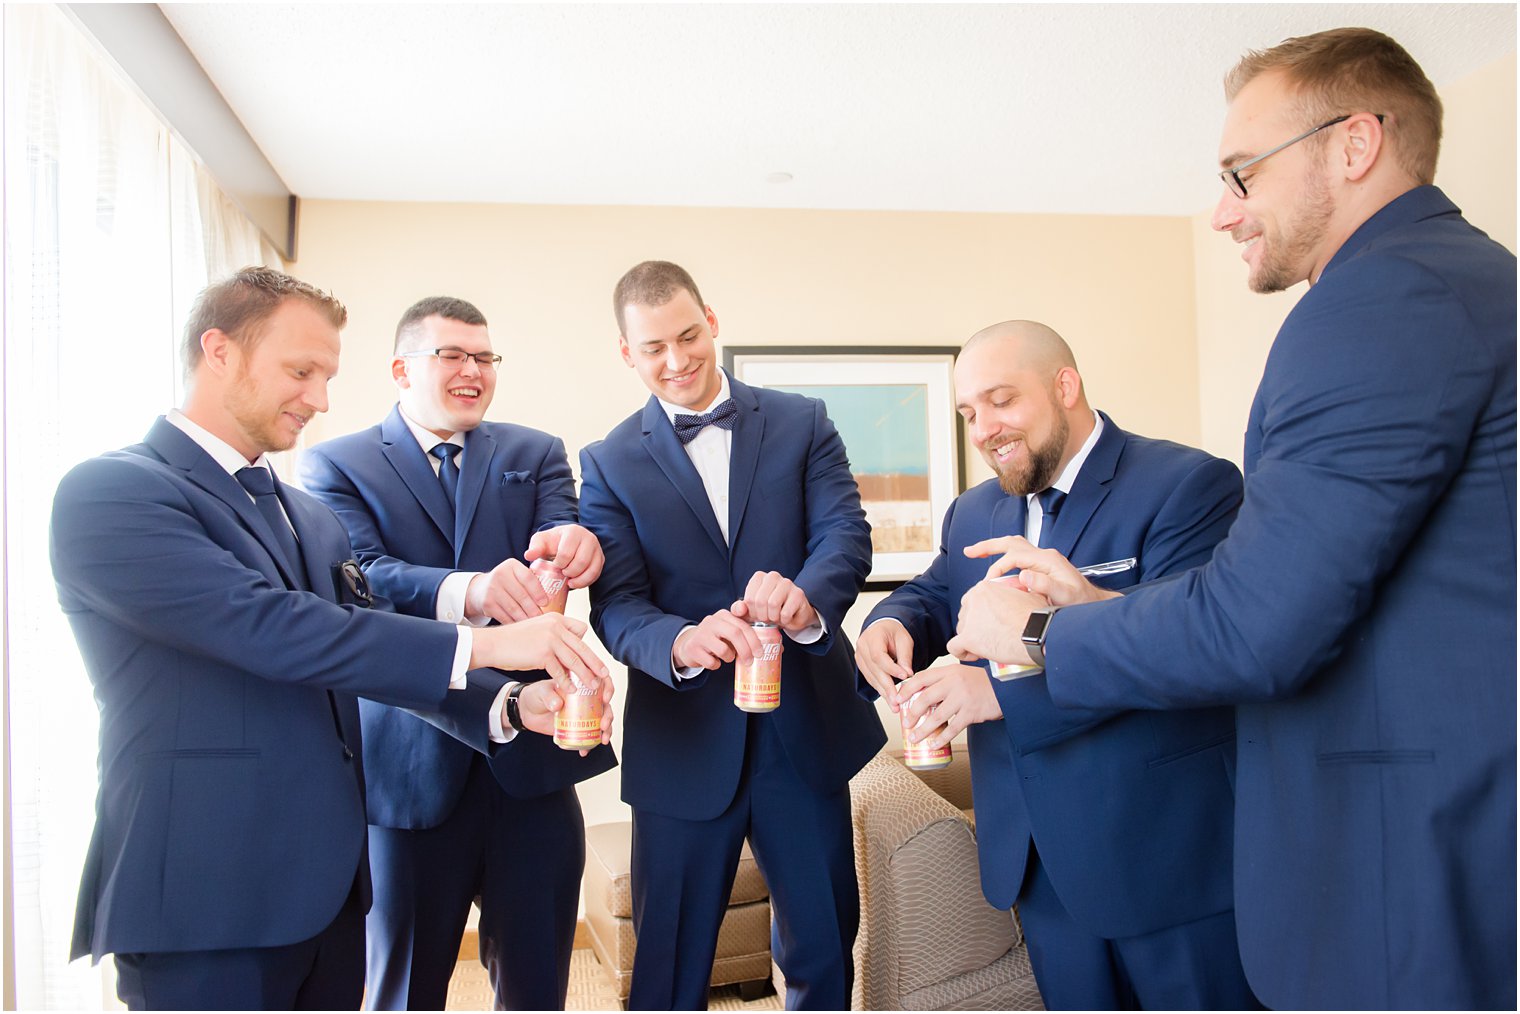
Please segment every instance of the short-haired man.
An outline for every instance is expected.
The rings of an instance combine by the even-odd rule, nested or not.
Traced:
[[[964,547],[1007,532],[1024,535],[1087,566],[1117,562],[1102,585],[1119,590],[1184,571],[1207,560],[1232,523],[1241,498],[1241,478],[1234,465],[1189,447],[1129,434],[1090,407],[1071,349],[1053,329],[1033,321],[1008,321],[981,330],[964,345],[954,368],[956,402],[972,441],[997,475],[957,498],[945,517],[940,551],[928,570],[893,592],[868,616],[855,653],[862,675],[897,710],[907,708],[913,737],[946,742],[966,728],[977,814],[977,837],[984,894],[994,907],[1017,904],[1037,982],[1048,1009],[1245,1009],[1257,1007],[1241,969],[1234,924],[1230,841],[1235,753],[1233,710],[1220,706],[1173,713],[1056,708],[1041,676],[998,681],[980,666],[954,664],[929,668],[953,634],[961,595],[986,576],[987,564],[963,554]]]
[[[1225,187],[1213,223],[1243,245],[1252,288],[1266,293],[1306,280],[1312,285],[1278,331],[1250,416],[1245,445],[1246,496],[1235,526],[1208,566],[1109,602],[1056,553],[1000,544],[967,551],[1012,550],[1002,566],[1024,567],[1025,584],[1062,610],[1006,584],[979,584],[965,596],[955,650],[1006,661],[1042,655],[1052,698],[1062,708],[1189,707],[1238,701],[1239,772],[1235,843],[1237,920],[1244,964],[1255,993],[1272,1008],[1514,1009],[1516,997],[1516,512],[1516,258],[1468,224],[1432,182],[1440,134],[1441,104],[1419,65],[1392,39],[1368,29],[1334,29],[1247,56],[1226,80],[1229,105],[1220,152]]]
[[[87,461],[64,477],[55,499],[50,544],[56,583],[95,690],[101,714],[97,820],[81,884],[72,955],[116,953],[120,996],[134,1009],[337,1009],[357,1007],[363,989],[364,913],[369,903],[361,740],[356,694],[428,712],[458,737],[489,753],[524,727],[546,734],[561,700],[553,683],[512,684],[484,667],[551,670],[568,693],[567,672],[608,683],[605,668],[579,638],[585,625],[554,615],[499,629],[472,631],[365,608],[372,599],[340,523],[327,508],[274,478],[265,454],[291,448],[308,419],[327,408],[326,386],[337,369],[343,305],[306,283],[267,268],[248,268],[201,293],[185,333],[185,360],[189,383],[183,409],[155,422],[143,443]]]
[[[572,588],[586,587],[598,576],[604,559],[596,538],[578,524],[574,482],[562,441],[526,426],[482,421],[495,393],[498,363],[484,315],[469,301],[431,296],[406,309],[397,326],[390,368],[399,404],[375,427],[321,444],[306,454],[302,478],[307,488],[337,513],[373,586],[402,612],[450,623],[512,623],[540,614],[549,597],[525,561],[554,559]],[[584,858],[584,823],[574,784],[614,766],[610,746],[581,758],[538,736],[513,745],[490,760],[401,709],[365,701],[360,710],[365,736],[370,856],[376,900],[368,916],[367,1007],[378,1010],[443,1008],[472,899],[480,899],[480,954],[502,1009],[562,1009],[566,994]],[[522,876],[524,857],[532,857],[532,876]]]
[[[632,884],[637,947],[628,1004],[637,1009],[705,1009],[718,932],[745,837],[765,875],[775,918],[771,949],[787,981],[788,1008],[847,1009],[858,914],[848,782],[886,739],[873,707],[856,695],[851,650],[839,627],[870,571],[870,535],[841,439],[818,400],[745,386],[716,367],[717,318],[683,268],[656,260],[633,267],[613,292],[621,355],[653,394],[644,407],[582,452],[582,520],[602,540],[607,566],[592,592],[592,624],[612,654],[630,668],[621,794],[633,809]],[[733,668],[761,649],[751,621],[773,623],[783,636],[780,708],[768,713],[746,713],[734,707]]]

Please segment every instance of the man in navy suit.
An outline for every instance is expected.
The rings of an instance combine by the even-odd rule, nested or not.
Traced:
[[[573,588],[586,587],[599,575],[604,558],[595,537],[578,525],[573,478],[562,441],[536,429],[482,420],[493,398],[500,356],[494,354],[484,315],[466,300],[433,296],[411,306],[398,322],[391,368],[399,403],[377,427],[320,444],[304,457],[303,480],[308,490],[336,511],[373,586],[402,612],[450,623],[512,623],[539,615],[549,596],[523,560],[554,559]],[[584,823],[574,784],[614,765],[610,746],[597,747],[587,758],[559,749],[543,737],[526,738],[490,760],[404,709],[362,700],[371,865],[375,899],[368,918],[368,1009],[443,1009],[472,898],[480,901],[480,952],[501,1009],[556,1009],[564,1006],[584,860]],[[522,875],[526,858],[532,857],[533,875]]]
[[[614,288],[621,354],[653,394],[645,406],[582,452],[582,521],[601,539],[607,566],[592,592],[592,624],[612,654],[630,668],[621,795],[633,807],[632,888],[637,947],[628,1004],[637,1009],[705,1009],[717,935],[745,837],[766,877],[774,916],[772,951],[787,981],[788,1008],[847,1009],[859,902],[854,868],[848,781],[886,739],[875,710],[855,693],[851,649],[839,626],[870,570],[871,538],[842,441],[818,400],[745,386],[716,367],[717,319],[688,274],[674,263],[653,261],[634,266]],[[768,714],[740,712],[733,703],[733,662],[748,662],[760,648],[751,621],[775,623],[783,634],[781,706]]]
[[[1235,526],[1207,566],[1108,602],[1055,552],[1000,544],[967,551],[1012,550],[1002,567],[1024,567],[1022,583],[1050,601],[1005,584],[975,585],[964,599],[955,651],[1012,662],[1042,654],[1052,700],[1064,708],[1180,708],[1239,701],[1235,868],[1238,930],[1246,973],[1257,995],[1272,1008],[1514,1008],[1516,999],[1516,470],[1516,258],[1468,224],[1432,180],[1439,146],[1441,103],[1418,64],[1390,38],[1366,29],[1336,29],[1248,55],[1227,79],[1228,110],[1220,152],[1226,186],[1213,225],[1244,245],[1251,288],[1268,293],[1307,279],[1311,284],[1278,331],[1251,411],[1245,443],[1246,495]]]
[[[895,591],[871,612],[855,653],[862,675],[897,711],[906,707],[914,738],[946,743],[963,729],[968,732],[983,891],[994,907],[1018,906],[1036,979],[1049,1009],[1240,1009],[1256,1006],[1240,967],[1232,902],[1230,838],[1235,757],[1233,712],[1219,707],[1169,713],[1055,707],[1041,676],[995,681],[985,668],[955,664],[929,668],[953,634],[961,595],[986,576],[987,564],[964,555],[964,547],[1001,534],[1020,533],[1087,566],[1118,561],[1103,586],[1122,589],[1184,571],[1206,561],[1233,521],[1242,494],[1236,467],[1192,448],[1129,434],[1090,408],[1071,350],[1054,330],[1030,321],[1009,321],[985,329],[968,340],[954,367],[957,404],[971,438],[997,475],[957,498],[944,519],[941,550],[928,570]]]
[[[87,461],[66,475],[55,498],[50,547],[58,591],[90,675],[101,713],[97,819],[81,882],[72,956],[116,954],[121,997],[134,1009],[332,1009],[357,1007],[363,987],[363,917],[369,902],[361,735],[355,694],[438,714],[433,719],[480,750],[493,751],[525,728],[549,734],[568,672],[598,682],[606,670],[579,638],[585,625],[557,616],[476,632],[365,608],[372,600],[340,522],[325,507],[273,477],[265,455],[292,447],[308,419],[327,408],[326,385],[337,369],[343,304],[310,285],[269,269],[248,268],[202,292],[186,327],[184,353],[189,383],[184,408],[158,420],[143,443]],[[508,683],[485,667],[551,669],[556,682]]]

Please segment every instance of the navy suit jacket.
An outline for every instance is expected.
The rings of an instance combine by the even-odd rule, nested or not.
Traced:
[[[1246,495],[1236,525],[1207,567],[1123,600],[1061,611],[1048,632],[1049,687],[1057,703],[1076,706],[1183,707],[1239,700],[1239,777],[1235,851],[1239,934],[1245,970],[1258,997],[1272,1008],[1514,1008],[1516,908],[1516,260],[1471,226],[1437,188],[1420,187],[1391,202],[1350,237],[1284,322],[1269,355],[1246,431]]]
[[[1105,938],[1134,936],[1227,910],[1232,906],[1230,833],[1233,812],[1234,720],[1232,709],[1220,707],[1170,713],[1058,708],[1052,701],[1043,676],[992,682],[1005,719],[968,727],[983,892],[994,907],[1011,907],[1023,881],[1031,836],[1058,896],[1080,926]],[[1241,474],[1232,464],[1183,445],[1126,434],[1104,416],[1105,425],[1044,541],[1080,566],[1135,557],[1137,568],[1099,581],[1113,590],[1175,574],[1205,562],[1230,527],[1241,499]],[[927,571],[889,595],[865,621],[895,617],[913,637],[915,671],[934,663],[953,634],[963,593],[985,576],[990,560],[967,558],[962,548],[985,539],[1025,532],[1026,500],[1007,495],[992,478],[959,497],[946,515],[940,552]]]
[[[597,534],[607,555],[606,569],[592,590],[592,624],[611,654],[631,670],[624,719],[622,796],[632,807],[687,820],[714,819],[733,800],[743,771],[748,715],[733,706],[731,664],[675,684],[670,650],[679,631],[741,598],[754,572],[775,570],[798,584],[826,624],[827,635],[810,645],[784,638],[781,705],[769,715],[799,776],[821,792],[837,791],[880,748],[886,736],[873,707],[854,693],[853,649],[839,627],[870,571],[870,534],[842,441],[819,400],[752,387],[730,380],[739,410],[731,445],[729,542],[725,543],[700,477],[656,399],[582,452],[581,521]]]
[[[346,532],[329,510],[290,486],[281,486],[282,502],[300,541],[309,593],[292,591],[275,538],[243,487],[182,431],[160,418],[143,443],[81,463],[64,477],[54,500],[50,550],[59,597],[79,645],[100,709],[98,814],[80,887],[72,956],[279,946],[310,938],[330,924],[358,877],[366,906],[368,894],[360,730],[354,695],[362,693],[399,706],[451,710],[450,727],[478,726],[502,680],[474,682],[468,692],[447,691],[456,635],[444,626],[340,603],[333,567],[351,556]]]
[[[548,434],[513,424],[486,422],[466,434],[455,511],[450,511],[432,465],[395,407],[380,425],[318,445],[303,457],[302,480],[308,490],[334,510],[349,532],[357,557],[375,589],[405,614],[434,619],[438,587],[455,571],[488,571],[507,558],[522,558],[535,531],[578,521],[574,485],[562,441]],[[370,823],[414,830],[437,826],[451,814],[464,789],[473,755],[471,748],[412,713],[365,700],[359,706],[363,723]],[[549,737],[528,733],[498,751],[489,763],[498,782],[511,797],[530,798],[558,790],[614,766],[611,747],[598,747],[585,758],[555,746]],[[547,679],[541,670],[513,675],[512,679]]]

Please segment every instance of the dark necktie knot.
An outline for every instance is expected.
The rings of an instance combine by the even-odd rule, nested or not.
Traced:
[[[1053,518],[1058,514],[1067,495],[1066,493],[1053,487],[1049,487],[1036,495],[1036,499],[1040,502],[1043,513],[1047,518]]]
[[[708,412],[701,414],[676,414],[674,418],[674,427],[676,435],[683,445],[687,444],[709,425],[715,426],[727,430],[733,430],[737,419],[737,406],[733,399],[729,398]]]
[[[235,475],[236,479],[251,496],[258,497],[273,494],[275,490],[272,472],[268,469],[260,466],[248,466],[239,470]]]
[[[444,441],[434,446],[429,453],[439,460],[438,478],[446,499],[451,510],[455,508],[458,482],[460,473],[455,458],[462,449],[459,445]]]

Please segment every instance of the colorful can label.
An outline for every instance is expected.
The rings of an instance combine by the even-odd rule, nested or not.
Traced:
[[[762,651],[750,664],[735,664],[734,705],[742,711],[759,713],[772,711],[779,707],[781,682],[782,634],[775,625],[756,621],[752,626],[762,645]]]
[[[544,590],[548,594],[550,601],[542,607],[544,613],[552,612],[564,614],[567,602],[569,588],[563,571],[550,560],[542,558],[530,564],[530,570],[535,574]]]
[[[920,695],[916,693],[911,699],[902,706],[900,715],[904,735],[903,742],[903,762],[906,767],[916,770],[937,770],[948,766],[953,761],[953,753],[950,744],[939,747],[932,747],[927,741],[918,743],[910,742],[907,735],[911,727],[908,723],[910,718],[908,707]]]
[[[564,707],[556,714],[555,721],[554,741],[557,747],[568,750],[590,749],[601,744],[601,727],[605,704],[600,694],[594,690],[582,689],[564,699]]]

